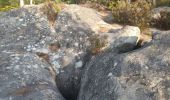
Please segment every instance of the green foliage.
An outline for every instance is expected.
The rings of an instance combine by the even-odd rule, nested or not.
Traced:
[[[111,6],[110,4],[110,8],[112,8],[112,11],[115,21],[120,23],[123,24],[137,26],[142,30],[143,30],[149,27],[151,12],[152,5],[146,1],[144,0],[140,1],[131,3],[130,4],[124,1],[119,1],[115,4],[114,2]]]
[[[7,11],[12,9],[17,8],[19,7],[19,3],[18,0],[0,0],[0,11]]]
[[[0,7],[4,7],[5,5],[9,5],[9,0],[0,0]]]
[[[73,4],[76,3],[76,0],[62,0],[62,2],[65,2],[69,4]]]
[[[0,8],[0,11],[6,11],[16,8],[18,8],[18,6],[6,6],[2,8]]]
[[[170,6],[170,0],[158,0],[157,2],[157,6]]]

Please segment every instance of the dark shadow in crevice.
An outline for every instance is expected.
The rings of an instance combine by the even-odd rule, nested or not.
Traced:
[[[84,61],[83,64],[84,65],[80,68],[75,68],[74,62],[73,64],[70,64],[66,66],[63,68],[62,69],[63,72],[60,72],[56,77],[56,84],[60,92],[66,100],[77,100],[78,95],[79,93],[81,82],[81,78],[84,72],[85,66],[90,60],[91,59],[91,55],[87,53],[81,60]]]
[[[130,53],[135,52],[139,50],[143,49],[152,45],[153,44],[152,40],[151,42],[146,43],[142,45],[140,43],[136,43],[138,44],[132,48],[134,49],[128,51],[122,52],[120,50],[119,54],[126,53]]]

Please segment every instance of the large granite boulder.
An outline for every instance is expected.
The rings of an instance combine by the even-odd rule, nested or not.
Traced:
[[[50,25],[47,15],[44,14],[42,10],[43,4],[38,6],[26,6],[22,8],[13,10],[6,12],[0,14],[0,66],[2,66],[0,76],[1,74],[0,93],[0,99],[25,99],[34,99],[51,100],[55,99],[60,100],[67,99],[71,99],[75,100],[79,92],[81,82],[81,78],[83,73],[87,66],[84,66],[93,58],[97,55],[103,52],[110,52],[118,53],[127,52],[133,50],[137,43],[140,37],[140,31],[137,27],[131,26],[113,26],[103,21],[102,17],[94,10],[76,5],[67,5],[65,9],[61,10],[56,17],[55,25]],[[60,95],[62,94],[64,98]]]
[[[152,17],[151,15],[152,19],[160,19],[161,17],[161,12],[168,13],[170,13],[170,7],[163,6],[165,7],[158,7],[153,9],[152,12]]]
[[[109,36],[108,37],[108,48],[112,49],[112,51],[120,53],[125,52],[131,51],[134,50],[137,45],[137,44],[141,37],[140,29],[138,27],[132,26],[127,26],[129,25],[125,26],[122,28],[116,31],[114,30],[110,30],[111,33],[107,33],[103,35]]]
[[[56,85],[54,77],[54,70],[51,70],[52,66],[44,59],[38,56],[37,53],[43,51],[44,48],[48,48],[48,45],[55,40],[50,34],[51,32],[49,25],[48,27],[46,16],[40,16],[39,10],[37,6],[32,6],[28,8],[25,8],[17,9],[7,12],[3,13],[0,17],[0,73],[0,99],[3,100],[57,100],[65,100],[61,94],[60,93]]]
[[[104,53],[93,58],[91,62],[86,66],[85,73],[82,78],[80,91],[79,93],[78,100],[169,100],[170,98],[170,59],[169,61],[170,53],[170,42],[168,42],[170,37],[170,31],[163,31],[165,32],[161,32],[153,37],[154,38],[152,42],[146,46],[143,47],[139,49],[129,52],[121,54],[112,53],[110,52]]]
[[[67,98],[77,98],[77,95],[79,91],[80,85],[80,81],[84,67],[85,64],[88,63],[92,56],[100,53],[106,50],[111,50],[115,52],[126,52],[134,49],[140,36],[140,31],[138,27],[130,26],[120,27],[122,26],[113,26],[103,21],[102,17],[94,10],[90,8],[87,8],[76,5],[69,5],[58,14],[58,18],[56,21],[55,31],[57,35],[57,39],[61,46],[61,51],[64,51],[65,53],[61,61],[62,61],[61,65],[62,67],[59,73],[56,78],[56,82],[62,94]],[[108,31],[104,33],[100,30],[104,28]]]
[[[28,53],[16,52],[4,52],[0,53],[0,81],[1,79],[0,86],[0,99],[3,100],[57,100],[65,100],[60,93],[55,83],[55,81],[52,76],[52,75],[48,69],[50,67],[47,63],[43,62],[39,59],[37,55]]]

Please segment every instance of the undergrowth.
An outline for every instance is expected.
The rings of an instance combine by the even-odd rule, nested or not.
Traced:
[[[51,2],[53,1],[48,0],[41,9],[42,12],[46,15],[50,25],[53,26],[54,26],[55,21],[57,17],[57,16],[61,9],[60,8],[56,2]]]
[[[0,12],[1,10],[3,12],[8,11],[15,8],[19,8],[19,6],[18,5],[12,6],[7,5],[5,6],[0,8]]]
[[[119,1],[115,3],[109,5],[111,6],[108,6],[112,9],[112,13],[115,21],[121,24],[126,25],[130,25],[137,26],[142,30],[143,30],[147,29],[150,25],[151,18],[151,14],[152,4],[144,0],[139,1],[130,3],[128,3],[124,1]]]
[[[91,53],[95,55],[96,54],[100,53],[105,46],[106,48],[108,41],[108,37],[106,36],[93,35],[95,36],[91,36],[89,39],[91,45],[90,50]]]

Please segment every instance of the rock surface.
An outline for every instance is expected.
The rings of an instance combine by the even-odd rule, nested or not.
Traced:
[[[158,92],[153,92],[158,88],[153,84],[154,89],[152,90],[147,89],[151,85],[148,81],[141,83],[149,84],[149,86],[143,87],[137,79],[141,80],[141,77],[153,81],[151,78],[156,77],[154,83],[161,82],[165,79],[156,72],[154,68],[157,65],[157,70],[161,72],[168,71],[168,67],[162,62],[156,59],[152,59],[152,53],[159,51],[159,49],[153,48],[153,50],[145,48],[141,48],[141,50],[137,50],[132,53],[125,53],[134,49],[140,37],[140,31],[137,27],[131,26],[127,26],[123,27],[119,25],[114,26],[105,22],[98,12],[90,8],[87,8],[76,5],[69,5],[59,13],[57,17],[56,16],[55,26],[50,25],[47,16],[43,14],[41,6],[26,6],[22,8],[6,12],[0,14],[0,81],[0,99],[5,100],[31,100],[29,99],[38,100],[76,100],[79,93],[78,100],[84,100],[88,99],[93,100],[112,100],[114,99],[127,100],[123,98],[133,98],[134,100],[138,100],[140,96],[153,99],[152,97],[158,98],[158,97],[166,99],[168,94],[160,94],[165,90],[161,90]],[[169,35],[164,34],[168,36],[160,38],[164,35],[158,35],[158,37],[153,43],[154,46],[161,46],[160,54],[161,58],[167,51],[163,50],[169,45],[166,41]],[[148,69],[144,70],[143,67],[146,63]],[[158,61],[156,65],[150,66],[155,62],[154,60]],[[164,74],[169,78],[169,73],[167,72]],[[168,58],[164,60],[169,64]],[[136,55],[141,56],[136,60]],[[165,85],[159,84],[160,88]],[[144,55],[150,58],[145,59]],[[137,88],[137,94],[133,95],[131,94],[136,93]],[[153,57],[157,56],[156,52]],[[149,74],[144,74],[148,71]],[[83,74],[83,80],[81,78]],[[164,64],[159,66],[159,64]],[[162,70],[162,66],[164,66]]]
[[[163,12],[170,13],[170,7],[157,7],[159,8],[154,8],[152,11],[152,17],[153,19],[157,19],[161,18],[161,14],[159,13]]]
[[[140,29],[138,27],[130,26],[126,26],[124,27],[119,30],[115,32],[113,30],[113,33],[111,29],[110,31],[112,32],[112,36],[108,36],[109,39],[108,40],[110,44],[110,45],[107,46],[112,49],[116,49],[119,53],[126,52],[133,50],[137,44],[139,39],[140,39],[141,34],[140,33]],[[113,34],[117,34],[117,35],[113,37]]]
[[[38,11],[38,8],[33,6],[33,7],[17,9],[12,11],[7,12],[2,15],[0,19],[0,75],[0,99],[3,100],[31,100],[29,99],[36,100],[57,100],[55,99],[61,100],[65,100],[61,94],[60,93],[55,83],[55,79],[54,79],[50,70],[51,69],[51,65],[44,60],[44,61],[35,53],[43,51],[43,48],[47,48],[48,44],[54,41],[50,35],[50,29],[48,26],[45,16],[36,15]]]
[[[133,52],[120,54],[109,53],[105,53],[95,57],[86,67],[85,72],[82,79],[81,84],[78,100],[169,100],[170,98],[170,94],[169,90],[170,86],[170,60],[168,59],[170,56],[170,43],[168,42],[170,37],[170,31],[166,31],[168,32],[162,32],[155,36],[153,42],[152,40],[152,44],[146,47],[140,49]]]

